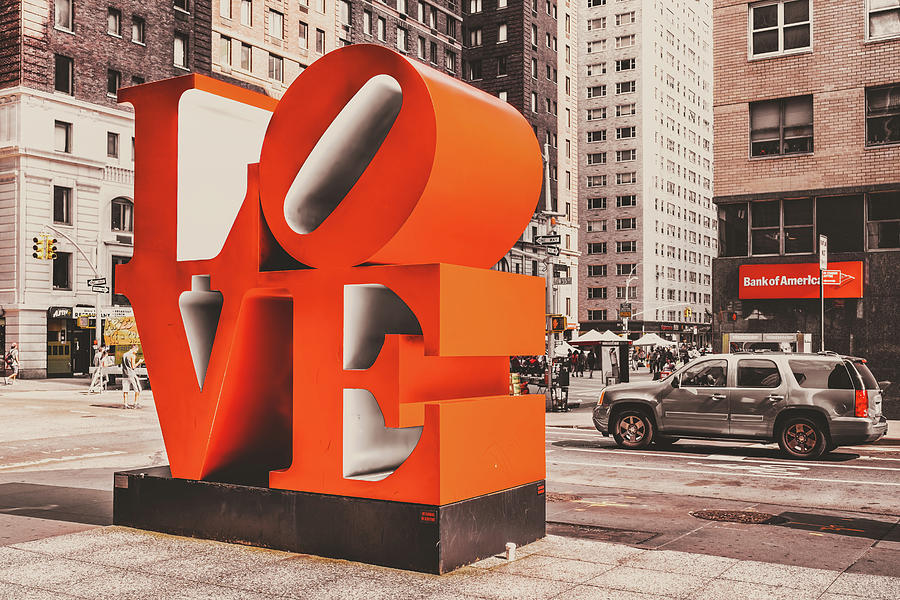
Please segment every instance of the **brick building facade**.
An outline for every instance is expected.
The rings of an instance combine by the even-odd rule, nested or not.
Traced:
[[[749,3],[735,0],[716,0],[714,7],[715,81],[715,201],[719,212],[720,252],[713,269],[716,346],[775,345],[803,333],[806,348],[819,350],[819,299],[749,299],[754,294],[740,288],[740,266],[817,263],[818,235],[828,236],[829,262],[862,262],[863,297],[839,297],[825,301],[825,348],[869,357],[878,376],[894,380],[900,371],[900,327],[893,317],[900,309],[900,41],[900,9],[871,0],[859,3],[836,0]]]
[[[87,279],[106,278],[111,288],[114,265],[130,260],[133,222],[133,117],[129,107],[116,104],[116,91],[120,87],[196,72],[210,72],[210,0],[143,1],[121,0],[100,3],[72,0],[5,0],[0,8],[0,217],[0,346],[19,343],[22,377],[86,373],[95,332],[91,316],[97,304],[104,314],[127,314],[126,298],[92,291]],[[32,258],[32,238],[43,232],[58,239],[58,256],[55,261]]]

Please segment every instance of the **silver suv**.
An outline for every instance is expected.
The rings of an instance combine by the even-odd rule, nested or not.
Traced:
[[[633,449],[646,448],[652,443],[668,445],[680,438],[750,440],[778,443],[785,453],[794,458],[813,459],[839,446],[873,442],[887,434],[887,421],[882,415],[882,390],[889,382],[877,382],[863,359],[828,353],[810,354],[788,353],[736,353],[705,356],[697,359],[660,381],[615,385],[605,388],[593,413],[594,426],[606,436],[612,435],[619,446]]]

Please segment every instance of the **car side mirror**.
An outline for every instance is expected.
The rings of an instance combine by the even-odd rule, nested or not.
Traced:
[[[673,388],[679,388],[679,381],[677,377],[673,377],[672,380],[671,384]]]

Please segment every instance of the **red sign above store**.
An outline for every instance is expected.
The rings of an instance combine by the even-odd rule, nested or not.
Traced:
[[[815,263],[804,263],[800,264],[765,264],[741,265],[739,269],[739,299],[777,299],[781,298],[802,299],[819,298],[819,265]],[[862,262],[833,262],[828,264],[828,269],[823,272],[824,294],[825,298],[863,298],[863,271]]]

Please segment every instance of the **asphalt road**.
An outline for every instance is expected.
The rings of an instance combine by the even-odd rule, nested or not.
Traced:
[[[746,559],[900,576],[900,442],[842,449],[816,462],[783,459],[774,445],[681,441],[670,450],[624,451],[589,427],[591,409],[602,385],[599,379],[573,378],[570,398],[584,405],[569,414],[548,416],[549,422],[558,424],[563,416],[567,427],[546,427],[549,531],[556,533],[626,543],[638,546],[697,552]],[[121,394],[85,395],[80,381],[62,382],[24,382],[0,390],[0,546],[111,523],[112,472],[167,463],[151,395],[145,393],[143,409],[121,409]],[[699,520],[690,513],[708,509],[757,511],[779,516],[778,525],[753,525]]]

